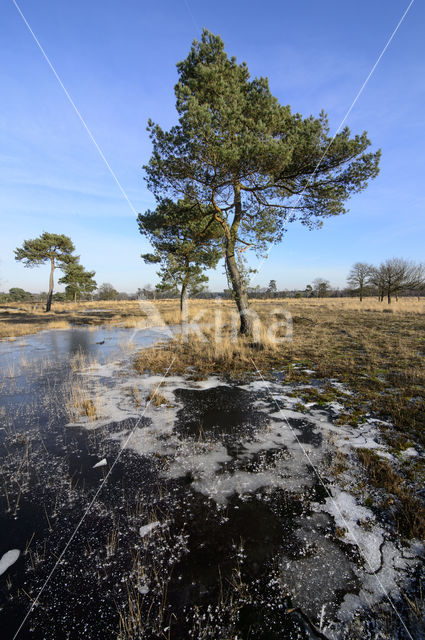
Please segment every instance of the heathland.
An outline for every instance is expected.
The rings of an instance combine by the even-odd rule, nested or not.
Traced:
[[[7,406],[2,416],[3,512],[6,549],[24,549],[4,588],[4,615],[13,633],[59,557],[61,562],[29,619],[44,639],[56,637],[65,621],[88,638],[111,636],[122,639],[195,637],[200,638],[266,637],[385,638],[423,637],[422,540],[425,536],[424,482],[425,420],[425,301],[403,297],[388,306],[374,299],[322,299],[252,300],[254,336],[240,336],[234,303],[226,300],[190,300],[186,322],[181,325],[178,300],[57,304],[49,314],[35,305],[2,305],[0,326],[5,362],[11,357],[10,370],[3,366],[2,388]],[[84,512],[83,526],[62,558],[63,549]],[[56,602],[53,614],[42,604],[48,600]],[[163,325],[162,333],[148,330]]]
[[[171,373],[188,374],[194,379],[202,379],[212,374],[219,375],[267,377],[274,371],[285,371],[285,380],[297,382],[308,381],[304,369],[314,370],[316,377],[325,380],[336,377],[355,393],[344,400],[345,410],[338,420],[357,425],[367,411],[392,424],[391,429],[384,430],[384,435],[395,452],[399,454],[415,444],[425,448],[425,370],[423,363],[425,352],[425,299],[401,298],[390,306],[369,297],[362,302],[351,298],[321,298],[317,299],[276,299],[252,301],[252,308],[258,319],[256,339],[237,335],[234,306],[231,301],[215,300],[191,300],[189,305],[188,328],[170,340],[141,351],[134,364],[140,372],[162,373],[171,365]],[[177,299],[156,301],[118,301],[56,304],[53,312],[45,313],[41,304],[2,305],[0,313],[0,336],[12,338],[46,329],[65,329],[75,325],[113,325],[129,328],[145,328],[156,324],[179,325],[180,313]],[[423,463],[420,458],[394,470],[391,464],[365,449],[358,453],[372,483],[385,488],[396,500],[393,510],[397,528],[411,535],[425,536],[425,511],[416,493],[425,479]],[[305,403],[319,399],[321,404],[336,398],[337,391],[329,389],[328,396],[319,395],[313,387],[304,391]],[[190,328],[195,321],[198,329]]]

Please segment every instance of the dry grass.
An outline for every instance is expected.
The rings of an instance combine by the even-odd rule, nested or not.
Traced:
[[[406,484],[406,480],[394,469],[388,461],[379,457],[374,451],[367,449],[359,449],[357,453],[360,460],[368,475],[369,482],[374,486],[385,490],[384,508],[390,508],[397,530],[408,538],[425,539],[425,507]]]
[[[150,392],[146,398],[146,401],[156,407],[158,407],[164,404],[168,403],[167,399],[155,389],[151,392]]]
[[[0,306],[0,338],[21,336],[46,329],[67,328],[72,324],[80,324],[97,326],[106,324],[119,325],[127,328],[156,326],[162,322],[166,324],[179,324],[180,314],[177,300],[161,300],[157,301],[103,301],[76,303],[54,303],[51,312],[44,313],[44,303],[5,303]],[[408,314],[425,315],[425,299],[401,298],[390,305],[378,302],[375,298],[367,298],[361,304],[358,299],[348,298],[292,299],[256,300],[251,301],[252,308],[262,316],[269,313],[274,307],[286,307],[296,316],[307,308],[310,313],[319,315],[351,312],[355,314],[371,313],[400,316]],[[209,314],[213,316],[220,311],[230,318],[230,312],[234,307],[233,301],[192,300],[189,304],[189,321],[195,320],[199,317],[203,317],[205,322]]]
[[[71,325],[69,321],[63,320],[49,320],[43,323],[34,322],[30,323],[26,322],[26,323],[17,322],[11,323],[6,321],[0,321],[0,338],[14,338],[25,335],[36,333],[43,330],[60,329],[69,329]]]
[[[302,370],[311,368],[319,379],[337,378],[355,393],[344,397],[346,412],[340,420],[355,426],[361,422],[368,411],[392,423],[393,427],[383,427],[383,434],[395,456],[416,442],[425,447],[425,370],[423,364],[425,352],[425,316],[422,304],[412,300],[400,300],[394,313],[383,313],[384,307],[377,302],[362,306],[356,300],[326,300],[256,301],[252,304],[262,323],[257,342],[232,335],[232,302],[191,302],[190,320],[202,311],[203,334],[178,335],[174,340],[140,352],[135,361],[136,370],[162,372],[174,361],[170,373],[183,373],[194,379],[204,378],[211,374],[226,374],[236,377],[252,375],[258,378],[258,368],[265,377],[275,370],[284,371],[286,382],[309,382],[309,376]],[[424,461],[419,457],[412,462],[393,469],[391,464],[371,459],[363,464],[372,486],[381,486],[394,501],[381,506],[394,509],[395,527],[407,537],[424,535],[425,515],[422,501],[417,495],[417,488],[425,477]],[[267,329],[277,318],[270,313],[280,307],[290,311],[293,322],[293,340],[276,344],[267,334]],[[317,401],[314,388],[305,390],[302,402]],[[221,332],[216,332],[215,319],[221,316],[224,327]]]
[[[287,368],[296,363],[302,363],[316,370],[319,377],[341,377],[368,391],[382,389],[382,379],[394,385],[419,392],[425,384],[423,357],[425,353],[425,314],[408,300],[402,312],[403,299],[399,301],[399,312],[392,314],[363,310],[359,302],[341,299],[324,300],[254,301],[252,307],[259,317],[261,324],[257,342],[232,335],[232,302],[191,301],[189,323],[197,316],[203,333],[191,332],[188,337],[178,336],[172,342],[141,352],[137,365],[139,369],[162,371],[176,355],[173,369],[183,372],[191,366],[201,373],[218,372],[234,372],[240,370],[254,370],[253,360],[262,369]],[[279,309],[290,311],[293,323],[293,341],[276,344],[266,330],[278,319],[272,312]],[[289,377],[298,377],[298,372],[289,367]],[[171,315],[173,311],[169,304],[165,308],[166,315]],[[174,313],[178,306],[174,301]],[[392,414],[398,410],[393,406]],[[158,303],[159,310],[164,303]],[[283,326],[282,335],[287,330]]]
[[[172,371],[201,376],[217,373],[233,374],[255,372],[257,366],[264,374],[274,369],[286,371],[286,381],[303,379],[304,374],[295,364],[314,369],[318,378],[338,377],[357,392],[354,402],[360,412],[365,403],[382,416],[391,418],[401,439],[414,435],[425,445],[425,370],[423,366],[425,351],[425,314],[409,311],[393,314],[363,311],[336,305],[332,299],[329,305],[308,300],[287,302],[286,309],[291,312],[293,324],[293,340],[276,344],[267,333],[267,329],[277,318],[270,313],[279,306],[275,301],[255,301],[252,306],[262,322],[257,342],[232,335],[232,303],[202,302],[201,331],[179,336],[161,346],[141,351],[136,361],[136,368],[140,371],[164,372],[174,358]],[[190,320],[199,315],[200,302],[190,304]],[[216,319],[221,319],[224,326],[219,332],[214,325]]]
[[[414,298],[416,297],[400,298],[398,301],[394,300],[389,306],[386,301],[380,302],[374,297],[368,297],[361,302],[356,298],[322,298],[300,299],[283,299],[282,301],[287,304],[295,311],[297,307],[303,307],[307,304],[311,308],[325,308],[329,310],[339,310],[343,311],[347,310],[356,311],[368,312],[372,311],[381,313],[389,311],[393,313],[412,313],[425,314],[425,298]],[[280,300],[276,299],[274,302],[279,304]]]
[[[71,422],[77,421],[81,419],[81,417],[87,417],[91,421],[95,421],[99,416],[99,407],[97,401],[93,400],[92,396],[82,382],[74,379],[70,383],[68,392],[65,403],[65,407],[68,417]]]
[[[214,331],[207,328],[204,332],[205,340],[196,335],[192,336],[188,339],[179,335],[170,342],[140,352],[135,361],[136,369],[141,373],[145,371],[160,372],[166,370],[174,359],[172,367],[173,373],[185,374],[189,373],[190,377],[202,379],[211,374],[219,374],[228,373],[234,375],[245,373],[253,369],[252,357],[256,358],[259,352],[249,339],[239,337],[234,341],[229,335],[220,340],[215,339]],[[261,355],[263,359],[267,352],[268,358],[272,358],[274,353],[271,348],[262,347]]]
[[[73,325],[89,325],[96,326],[110,324],[132,327],[139,326],[140,322],[146,322],[146,314],[141,308],[137,301],[113,302],[90,302],[78,304],[72,303],[54,303],[51,312],[44,313],[44,305],[38,304],[0,304],[0,338],[10,338],[39,332],[47,329],[65,329]]]

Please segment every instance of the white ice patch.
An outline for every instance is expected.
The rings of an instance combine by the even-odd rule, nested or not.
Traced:
[[[204,478],[194,482],[192,485],[194,489],[206,496],[214,500],[219,504],[226,504],[229,497],[235,494],[241,497],[247,494],[254,493],[263,487],[276,487],[280,486],[280,478],[276,473],[266,472],[255,472],[237,471],[232,474],[222,474],[214,476],[214,478]]]
[[[139,584],[137,587],[138,592],[143,595],[145,595],[149,592],[149,588],[147,584],[143,583],[144,584]]]
[[[362,557],[365,561],[365,569],[369,572],[375,572],[380,568],[382,560],[381,546],[384,539],[382,530],[376,522],[373,514],[371,510],[358,504],[352,495],[337,488],[334,488],[332,497],[327,498],[325,504],[321,506],[321,510],[330,514],[334,518],[336,526],[345,534],[341,537],[343,541],[357,546]]]
[[[200,481],[205,481],[214,477],[221,465],[233,459],[227,454],[226,448],[220,443],[198,442],[181,442],[177,448],[172,461],[166,473],[167,477],[172,478],[182,477],[189,473],[196,479]]]
[[[0,562],[0,576],[11,566],[17,561],[20,555],[20,550],[16,549],[12,549],[7,552],[1,557]]]
[[[353,564],[354,569],[363,583],[359,594],[348,593],[345,597],[338,613],[338,618],[343,622],[350,620],[357,609],[366,608],[389,597],[396,598],[404,584],[407,574],[417,565],[419,557],[423,556],[423,546],[418,547],[418,543],[411,543],[404,553],[391,542],[386,540],[382,546],[382,564],[379,570],[373,573],[363,572]]]
[[[215,376],[212,376],[204,380],[196,381],[196,388],[203,389],[201,390],[206,390],[217,387],[218,386],[226,386],[226,387],[230,386],[229,384],[219,379]],[[184,385],[187,386],[187,384]]]
[[[155,521],[146,525],[141,526],[139,530],[140,537],[144,537],[150,534],[156,528],[161,526],[161,524],[159,521]]]
[[[254,391],[252,392],[265,390],[267,391],[270,387],[271,383],[265,380],[258,380],[248,383],[250,384],[240,385],[239,389],[240,388],[249,391]]]
[[[342,383],[334,379],[332,379],[328,382],[335,388],[340,392],[348,396],[354,395],[353,394],[353,392],[349,389]]]
[[[332,516],[342,535],[341,539],[348,544],[353,545],[357,548],[363,561],[363,569],[353,562],[351,566],[362,586],[358,594],[347,593],[338,612],[338,619],[345,623],[352,619],[354,612],[360,608],[368,608],[372,605],[388,597],[396,597],[402,587],[407,575],[417,564],[419,558],[423,557],[424,549],[423,544],[415,540],[406,547],[401,548],[397,547],[395,542],[391,541],[376,521],[374,515],[371,510],[358,504],[353,496],[335,487],[332,491],[332,498],[327,498],[324,505],[316,505],[316,510],[326,512]]]
[[[411,457],[415,457],[419,455],[416,449],[412,447],[410,447],[406,449],[400,455],[405,458]]]
[[[332,402],[327,403],[327,408],[331,409],[334,414],[341,414],[345,409],[344,405],[341,403],[336,401],[332,401]]]
[[[107,460],[108,459],[104,458],[102,460],[97,463],[92,467],[93,469],[105,466],[107,465]]]
[[[110,436],[123,444],[133,430],[128,446],[140,455],[161,458],[160,472],[168,479],[192,475],[191,488],[213,500],[221,507],[235,494],[243,500],[257,491],[279,488],[299,494],[317,482],[312,466],[324,477],[335,481],[326,454],[338,452],[349,456],[358,448],[370,448],[383,457],[392,457],[381,440],[380,428],[383,422],[369,417],[358,427],[333,424],[328,411],[314,407],[315,403],[308,403],[305,413],[296,410],[301,399],[292,395],[312,385],[294,386],[260,380],[236,387],[251,393],[254,407],[268,417],[268,422],[252,435],[238,441],[229,451],[223,441],[188,438],[176,430],[177,414],[183,406],[174,393],[178,389],[205,390],[229,385],[214,377],[198,382],[189,381],[180,376],[171,376],[162,381],[162,376],[134,375],[131,369],[124,370],[120,363],[98,366],[86,373],[87,387],[93,389],[93,398],[101,409],[101,418],[94,421],[80,421],[88,428],[122,422],[121,431]],[[359,565],[345,556],[359,584],[359,593],[346,595],[338,614],[341,622],[351,619],[355,609],[382,600],[385,590],[390,593],[398,592],[410,569],[418,562],[418,553],[423,553],[423,548],[418,544],[399,549],[378,524],[372,512],[359,504],[352,495],[334,485],[332,499],[328,498],[324,504],[315,504],[316,517],[332,517],[341,534],[341,541],[358,549],[363,562]],[[318,533],[319,548],[323,549],[324,557],[315,556],[315,564],[306,556],[303,560],[305,573],[297,574],[296,560],[286,559],[295,566],[287,580],[293,588],[299,583],[300,593],[306,592],[304,575],[311,578],[309,601],[312,607],[316,607],[315,594],[319,591],[323,565],[323,580],[328,586],[330,603],[334,591],[341,588],[339,570],[347,568],[340,545],[335,545],[331,538]],[[158,391],[167,402],[159,407],[146,406],[146,398],[162,383]],[[139,527],[140,536],[144,538],[163,525],[157,521]],[[340,402],[328,405],[333,414],[341,412],[344,408]],[[332,385],[347,396],[352,393],[335,380]],[[339,565],[330,583],[326,573],[334,571],[333,560]],[[352,484],[356,477],[349,469],[344,478]],[[128,418],[139,420],[135,429],[124,422]],[[403,453],[407,458],[418,454],[412,447]],[[141,593],[147,593],[148,585],[140,584]],[[140,400],[135,407],[135,397]]]

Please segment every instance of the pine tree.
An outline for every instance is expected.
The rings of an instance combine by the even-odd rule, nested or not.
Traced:
[[[51,308],[54,286],[54,272],[57,268],[64,270],[71,264],[77,262],[78,258],[73,255],[75,248],[70,238],[65,235],[52,234],[44,232],[40,237],[24,241],[23,245],[15,250],[15,259],[18,261],[23,261],[25,266],[31,268],[46,263],[50,263],[50,268],[49,289],[46,304],[46,312],[49,312]]]
[[[185,196],[198,205],[197,214],[199,220],[206,224],[209,220],[219,223],[224,243],[226,265],[241,318],[241,333],[251,334],[252,322],[248,312],[248,297],[237,266],[237,253],[249,247],[259,252],[265,252],[270,243],[279,242],[288,223],[297,220],[310,227],[320,226],[323,218],[344,213],[344,203],[350,195],[365,188],[368,180],[377,176],[380,152],[365,153],[370,143],[365,132],[350,139],[350,129],[344,128],[331,143],[327,118],[323,112],[317,117],[303,118],[286,106],[282,106],[271,93],[266,77],[250,79],[247,65],[227,56],[222,39],[204,29],[200,42],[195,40],[186,59],[177,64],[179,80],[175,88],[178,123],[167,132],[150,120],[147,125],[153,145],[153,152],[146,170],[148,186],[159,200],[165,197],[180,198]]]
[[[211,222],[209,213],[188,199],[181,199],[176,203],[169,199],[163,199],[154,211],[149,210],[144,214],[138,214],[139,231],[148,238],[154,249],[154,253],[143,254],[142,257],[146,263],[159,263],[161,268],[158,274],[161,280],[157,288],[161,291],[180,292],[180,307],[182,316],[186,317],[188,295],[195,295],[203,289],[208,277],[203,273],[205,269],[215,267],[222,254],[219,240],[221,235],[220,228],[215,221]]]
[[[82,295],[92,293],[97,288],[97,284],[94,279],[95,271],[86,271],[82,265],[78,263],[71,263],[65,266],[65,275],[59,279],[59,283],[67,285],[65,289],[68,298],[73,298],[75,303]]]

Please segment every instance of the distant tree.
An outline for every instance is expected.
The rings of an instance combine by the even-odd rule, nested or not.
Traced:
[[[267,294],[271,297],[275,297],[277,292],[277,287],[276,280],[271,280],[269,283],[267,290]]]
[[[216,238],[217,234],[217,223],[206,224],[203,220],[197,219],[193,212],[199,208],[197,204],[186,198],[176,203],[169,199],[162,200],[154,211],[148,211],[144,214],[139,214],[138,219],[140,233],[147,236],[154,249],[154,253],[143,254],[142,258],[147,263],[160,264],[160,269],[158,273],[161,279],[156,287],[158,291],[174,293],[179,292],[181,313],[185,315],[188,294],[194,296],[203,289],[208,277],[203,273],[205,269],[215,267],[222,254],[221,248]]]
[[[53,294],[53,300],[56,302],[64,302],[67,300],[67,296],[66,293],[62,292],[57,292]]]
[[[368,280],[370,285],[374,288],[378,296],[378,299],[381,303],[383,300],[385,291],[384,288],[384,280],[383,273],[380,268],[373,266]]]
[[[267,289],[258,285],[255,286],[247,286],[247,293],[249,298],[264,298],[266,297]],[[234,294],[231,296],[234,297]],[[232,291],[232,289],[229,290]]]
[[[417,295],[424,290],[425,286],[425,265],[420,263],[415,263],[412,261],[405,261],[407,262],[405,274],[405,281],[401,291],[405,292],[411,290],[409,291],[414,291]]]
[[[160,281],[156,286],[156,290],[161,293],[169,293],[172,295],[179,295],[180,301],[180,310],[185,318],[187,315],[187,298],[196,296],[205,290],[205,286],[208,281],[208,277],[204,274],[200,265],[186,263],[178,259],[173,254],[168,254],[163,257],[161,270],[157,273],[160,277]]]
[[[104,283],[97,289],[97,296],[99,300],[116,300],[118,296],[118,291],[109,283]]]
[[[12,302],[23,302],[32,300],[33,297],[32,294],[26,291],[21,288],[14,287],[10,289],[9,290],[8,299]]]
[[[194,41],[187,58],[177,65],[179,77],[175,90],[179,123],[166,132],[150,120],[148,126],[154,150],[146,169],[148,186],[159,200],[165,197],[179,198],[187,196],[199,205],[194,214],[205,225],[219,223],[224,244],[226,265],[241,319],[240,330],[241,334],[253,334],[253,319],[250,313],[246,290],[238,268],[237,255],[248,247],[264,254],[270,243],[279,242],[288,224],[297,219],[309,227],[320,226],[323,218],[344,213],[346,200],[353,194],[364,189],[368,181],[378,174],[380,152],[372,153],[366,152],[370,144],[366,132],[352,137],[347,126],[331,138],[326,114],[304,118],[282,104],[271,94],[267,78],[250,78],[246,63],[237,64],[236,59],[227,55],[221,38],[204,29],[200,41]]]
[[[138,288],[136,296],[139,299],[155,299],[156,295],[156,291],[151,284],[147,284],[142,287]]]
[[[321,278],[316,278],[313,282],[313,287],[317,297],[323,298],[328,296],[330,292],[330,284],[328,280]]]
[[[389,304],[391,303],[393,295],[397,298],[403,292],[407,290],[420,291],[425,285],[425,269],[424,265],[415,263],[401,258],[391,258],[382,263],[378,268],[373,268],[370,280],[377,288],[381,301],[385,295]]]
[[[64,269],[64,276],[59,279],[59,283],[66,285],[65,291],[68,299],[74,299],[74,303],[84,295],[90,294],[97,288],[97,284],[94,279],[95,271],[86,271],[82,265],[76,262],[74,262],[67,265]]]
[[[362,302],[365,291],[365,289],[373,273],[373,266],[367,263],[357,262],[352,267],[350,271],[348,276],[347,281],[350,286],[357,291],[359,295],[360,300]]]
[[[311,298],[311,297],[315,297],[315,292],[312,285],[308,284],[310,285],[306,285],[305,292],[305,296]]]
[[[64,270],[69,264],[77,261],[77,257],[73,255],[75,248],[70,238],[65,235],[52,234],[44,232],[40,237],[24,241],[23,245],[15,250],[15,259],[18,261],[23,261],[25,266],[31,268],[47,262],[50,263],[50,269],[49,290],[46,305],[46,312],[49,312],[51,308],[54,286],[54,272],[56,268]]]

